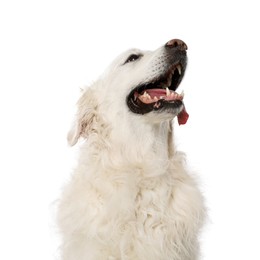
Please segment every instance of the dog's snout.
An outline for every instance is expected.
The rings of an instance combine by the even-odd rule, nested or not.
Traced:
[[[178,48],[179,50],[186,51],[188,48],[186,44],[186,43],[179,39],[173,39],[169,41],[165,44],[166,49],[167,48]]]

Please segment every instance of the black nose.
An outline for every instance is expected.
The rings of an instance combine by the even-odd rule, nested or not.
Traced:
[[[186,44],[182,40],[178,39],[173,39],[169,41],[165,44],[165,47],[170,48],[178,48],[179,50],[186,51],[188,48]]]

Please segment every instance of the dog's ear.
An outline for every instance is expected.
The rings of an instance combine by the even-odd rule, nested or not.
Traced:
[[[84,91],[77,104],[77,113],[73,124],[67,136],[68,144],[72,146],[75,145],[80,137],[87,138],[88,135],[92,129],[93,123],[93,121],[96,115],[97,109],[97,103],[95,98],[91,91],[89,89],[85,91]]]

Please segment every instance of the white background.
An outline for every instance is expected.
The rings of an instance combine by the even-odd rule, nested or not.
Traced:
[[[0,2],[0,149],[0,236],[1,242],[0,259],[11,260],[17,259],[38,260],[56,259],[58,254],[58,243],[53,218],[56,200],[74,162],[75,149],[69,148],[66,143],[66,135],[71,122],[80,87],[90,84],[118,54],[131,47],[154,50],[172,38],[181,38],[188,44],[189,66],[182,86],[185,90],[185,103],[191,118],[185,126],[176,126],[179,147],[187,153],[190,165],[198,172],[209,210],[210,221],[202,235],[202,252],[205,260],[255,260],[260,259],[260,213],[259,148],[260,144],[259,103],[260,84],[259,75],[260,46],[259,31],[260,18],[258,1],[249,0],[243,1],[187,1],[181,0],[161,1],[97,1],[48,1],[17,1],[8,0]]]

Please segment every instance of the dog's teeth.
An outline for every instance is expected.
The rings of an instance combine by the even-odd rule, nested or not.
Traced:
[[[166,96],[169,96],[170,95],[170,91],[168,87],[166,89]]]
[[[182,89],[182,93],[181,91],[180,95],[183,99],[184,95],[184,91]]]
[[[179,74],[180,76],[181,74],[181,66],[179,64],[177,67]]]
[[[151,96],[145,91],[143,95],[145,98],[150,99],[151,99]]]
[[[157,103],[158,99],[155,95],[153,99],[155,100],[153,101],[156,101]]]

